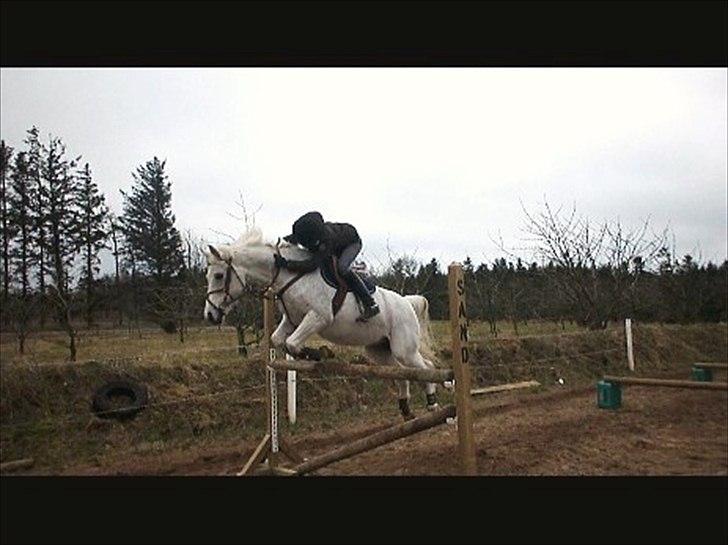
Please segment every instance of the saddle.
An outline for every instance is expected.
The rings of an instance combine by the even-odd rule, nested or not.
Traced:
[[[348,293],[354,290],[347,280],[339,275],[337,267],[337,258],[333,255],[330,259],[325,261],[321,264],[320,269],[321,276],[325,283],[337,290],[332,300],[332,309],[334,317],[338,313]],[[367,274],[359,275],[370,294],[374,293],[377,287],[372,276]]]

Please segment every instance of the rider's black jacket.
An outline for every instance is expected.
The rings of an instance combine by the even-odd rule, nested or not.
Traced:
[[[346,223],[341,223],[325,222],[323,225],[323,235],[318,248],[306,248],[313,253],[312,258],[304,260],[287,260],[286,268],[295,272],[309,272],[315,270],[323,262],[332,256],[339,257],[344,249],[351,244],[361,243],[361,239],[356,229],[353,225]]]

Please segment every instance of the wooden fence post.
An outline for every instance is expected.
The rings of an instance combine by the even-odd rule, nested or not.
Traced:
[[[465,475],[477,475],[477,470],[471,404],[471,380],[469,360],[468,331],[468,324],[465,299],[465,289],[462,264],[454,262],[448,267],[449,308],[451,325],[453,368],[455,383],[455,397],[459,452],[462,466],[462,470]]]

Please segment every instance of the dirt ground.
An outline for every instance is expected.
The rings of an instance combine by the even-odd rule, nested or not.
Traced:
[[[623,408],[614,411],[597,409],[594,385],[566,390],[555,386],[542,393],[517,391],[476,398],[474,402],[478,470],[480,475],[728,475],[728,395],[723,391],[715,391],[629,386],[623,388]],[[458,473],[455,426],[444,425],[336,463],[317,471],[315,475],[453,475]],[[255,446],[252,442],[225,443],[202,451],[172,451],[151,457],[129,459],[113,467],[68,467],[63,474],[124,474],[235,475]],[[314,434],[292,440],[292,444],[305,456],[323,452],[394,423],[382,418],[343,431]]]

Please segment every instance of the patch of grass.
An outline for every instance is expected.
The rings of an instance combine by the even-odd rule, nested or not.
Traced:
[[[179,342],[178,336],[165,333],[159,329],[142,330],[141,337],[135,331],[131,333],[124,329],[99,331],[79,330],[77,340],[77,359],[80,361],[97,359],[102,360],[123,358],[154,359],[161,364],[169,362],[190,361],[191,358],[209,361],[224,359],[231,360],[241,359],[237,354],[237,339],[235,331],[232,327],[198,327],[190,328],[183,344]],[[68,359],[67,339],[64,333],[55,331],[46,331],[31,335],[26,344],[26,354],[21,356],[17,351],[17,346],[13,336],[6,333],[0,337],[0,360],[3,364],[64,362]]]

